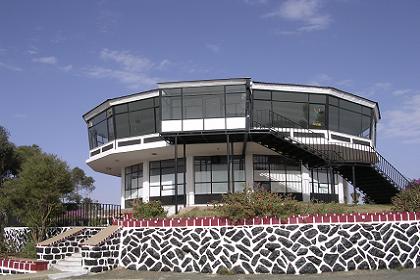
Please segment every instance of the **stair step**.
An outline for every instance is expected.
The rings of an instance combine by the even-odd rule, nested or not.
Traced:
[[[59,273],[50,274],[49,273],[48,278],[54,280],[61,279],[65,279],[71,277],[81,276],[86,274],[89,272],[86,270],[82,270],[84,271],[75,271]]]
[[[71,272],[80,271],[84,271],[84,270],[81,265],[81,263],[77,264],[79,265],[74,265],[56,264],[52,265],[52,267],[58,270],[65,272]]]

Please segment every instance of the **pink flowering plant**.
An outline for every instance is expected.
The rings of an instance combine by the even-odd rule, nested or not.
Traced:
[[[409,185],[395,196],[392,198],[393,210],[398,211],[420,211],[420,179],[416,179],[411,181]]]

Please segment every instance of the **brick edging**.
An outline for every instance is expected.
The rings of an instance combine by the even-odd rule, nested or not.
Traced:
[[[21,271],[34,272],[43,271],[48,269],[48,262],[42,261],[28,260],[12,259],[4,258],[0,258],[0,268],[3,268],[16,270]]]
[[[132,215],[127,215],[122,219],[115,219],[112,224],[125,227],[178,227],[201,226],[231,226],[254,225],[268,225],[291,224],[312,224],[335,223],[387,222],[410,221],[420,220],[420,212],[385,212],[383,213],[358,213],[338,214],[304,215],[291,216],[287,218],[269,217],[257,217],[250,219],[246,219],[235,222],[232,221],[227,218],[215,217],[182,218],[144,219],[138,219],[132,218]]]

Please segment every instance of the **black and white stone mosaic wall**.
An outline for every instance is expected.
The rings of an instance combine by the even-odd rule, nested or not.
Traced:
[[[220,227],[124,228],[121,233],[120,265],[126,268],[137,270],[215,273],[223,268],[239,273],[250,273],[299,274],[362,269],[373,269],[405,267],[409,268],[420,267],[420,222],[402,222],[351,224],[317,224],[295,225],[251,226]]]
[[[58,260],[64,259],[66,256],[70,256],[74,253],[80,252],[81,248],[81,243],[82,243],[89,238],[99,232],[103,228],[85,228],[80,232],[63,240],[52,245],[46,246],[37,246],[36,250],[37,252],[37,260],[47,261],[50,263],[54,263]]]
[[[104,242],[97,246],[82,246],[82,266],[90,272],[99,272],[106,271],[114,269],[118,266],[119,262],[120,236],[120,231],[117,231]]]
[[[26,227],[6,227],[4,230],[4,239],[6,243],[7,248],[11,251],[16,252],[20,252],[29,240],[30,236],[30,228]],[[45,239],[47,239],[66,231],[70,228],[68,227],[52,227],[48,228]]]

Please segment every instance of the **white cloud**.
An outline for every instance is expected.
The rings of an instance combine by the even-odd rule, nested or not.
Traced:
[[[405,143],[420,143],[420,94],[416,94],[405,98],[403,104],[402,103],[398,109],[383,112],[383,118],[384,122],[379,124],[379,128],[381,133],[388,137],[403,139],[402,141]]]
[[[36,63],[40,63],[44,64],[55,65],[57,62],[57,58],[53,56],[49,56],[47,57],[43,57],[33,58],[32,61]]]
[[[270,1],[266,0],[243,0],[244,3],[250,5],[264,5],[268,3]]]
[[[366,89],[360,91],[364,96],[369,97],[377,95],[390,90],[392,86],[392,84],[388,82],[377,82],[375,83]]]
[[[316,76],[309,80],[309,84],[320,86],[335,86],[340,87],[345,86],[349,86],[352,84],[352,80],[348,79],[336,79],[327,74],[323,73],[316,75]]]
[[[22,68],[11,65],[1,62],[0,63],[0,68],[6,69],[12,71],[19,72],[24,70]]]
[[[214,53],[219,53],[221,49],[220,45],[216,44],[206,44],[205,47]]]
[[[320,11],[322,6],[323,1],[317,0],[288,0],[281,3],[279,7],[273,11],[264,15],[263,17],[277,17],[286,20],[296,22],[301,25],[294,30],[289,30],[279,32],[286,35],[307,32],[322,30],[328,28],[332,20],[331,16],[327,13],[323,13]]]
[[[135,55],[128,51],[121,51],[104,49],[98,54],[103,61],[112,64],[105,67],[103,66],[94,66],[85,68],[85,72],[88,76],[102,79],[106,78],[110,79],[114,79],[127,86],[129,89],[136,90],[145,86],[155,85],[159,79],[152,74],[151,72],[163,70],[171,63],[169,60],[165,59],[158,63],[155,63],[146,57]]]
[[[60,69],[66,72],[68,72],[72,70],[73,68],[73,66],[69,64],[69,65],[64,66],[60,67]]]

